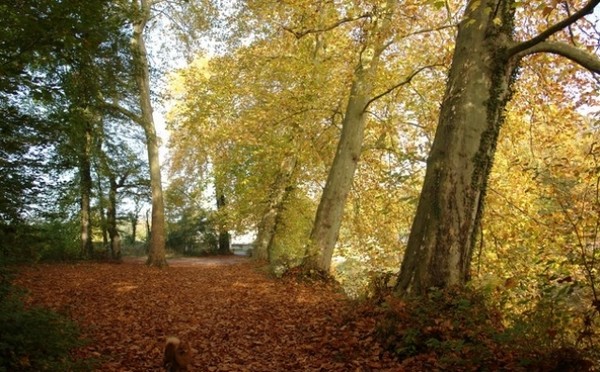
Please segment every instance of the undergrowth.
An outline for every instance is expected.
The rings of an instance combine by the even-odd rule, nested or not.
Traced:
[[[457,371],[490,370],[533,371],[588,371],[598,367],[593,364],[591,354],[573,344],[565,342],[561,343],[541,339],[531,340],[530,331],[535,325],[527,324],[526,320],[507,326],[502,313],[499,308],[493,306],[480,291],[450,289],[448,290],[431,290],[426,296],[405,300],[401,300],[393,296],[388,296],[381,306],[381,311],[376,333],[386,349],[398,357],[407,368],[422,368],[426,364],[428,368]]]
[[[6,269],[0,266],[0,371],[84,371],[91,370],[91,361],[76,361],[70,356],[70,351],[82,344],[79,338],[79,333],[75,324],[61,315],[40,307],[27,307],[23,302],[23,293],[10,284],[11,276]]]

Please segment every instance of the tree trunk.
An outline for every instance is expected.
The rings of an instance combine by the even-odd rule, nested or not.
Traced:
[[[149,252],[149,245],[151,238],[151,234],[152,234],[149,215],[149,210],[146,210],[146,217],[145,221],[146,229],[146,250],[148,254]]]
[[[121,260],[121,242],[120,235],[118,231],[117,222],[117,213],[116,211],[118,186],[116,181],[112,175],[110,177],[110,181],[109,200],[107,210],[107,215],[108,229],[110,240],[111,259],[119,261]]]
[[[293,179],[293,173],[298,160],[294,157],[289,157],[282,162],[279,173],[271,188],[271,192],[269,197],[267,209],[262,217],[258,227],[258,231],[254,246],[253,257],[259,260],[270,260],[273,247],[273,239],[277,230],[277,226],[279,219],[278,217],[283,209],[283,204],[287,197],[291,191],[291,183]]]
[[[105,208],[104,201],[104,194],[100,178],[100,174],[98,174],[98,206],[100,219],[101,229],[103,241],[103,247],[108,255],[109,250],[108,226]]]
[[[368,38],[355,71],[354,78],[342,125],[341,137],[337,149],[317,211],[306,254],[304,265],[307,269],[329,272],[334,248],[337,241],[342,220],[347,196],[352,186],[353,179],[359,159],[363,142],[366,117],[366,109],[370,101],[380,56],[384,49],[392,13],[395,7],[395,1],[387,1],[381,10],[381,18],[373,16]]]
[[[222,255],[227,255],[231,254],[231,247],[230,236],[229,232],[227,228],[227,224],[220,220],[219,225],[219,230],[218,253]],[[217,202],[217,209],[222,211],[226,205],[226,201],[225,196],[221,188],[217,186],[216,190]]]
[[[513,27],[514,9],[510,0],[488,0],[484,1],[470,1],[462,21],[459,26],[454,54],[435,138],[429,155],[424,183],[396,288],[398,295],[422,294],[432,287],[443,288],[463,284],[469,279],[471,258],[482,213],[487,181],[492,167],[493,158],[506,104],[510,97],[510,89],[517,63],[510,59],[507,50],[510,44]]]
[[[423,187],[395,291],[400,295],[422,294],[432,287],[464,286],[470,276],[470,264],[482,213],[488,177],[491,170],[499,132],[504,119],[504,110],[510,98],[511,88],[520,59],[527,55],[544,52],[556,54],[568,58],[595,73],[600,73],[600,58],[568,43],[546,41],[549,37],[594,11],[600,0],[590,0],[577,11],[528,40],[521,42],[513,42],[515,0],[470,0],[459,26],[454,55],[435,137],[427,164],[427,169]]]
[[[92,228],[91,217],[91,197],[93,184],[91,172],[91,161],[90,161],[92,141],[92,126],[87,122],[85,129],[83,149],[79,160],[80,186],[81,201],[80,202],[80,224],[81,248],[81,252],[84,257],[93,258]]]
[[[132,233],[131,244],[135,246],[136,241],[137,227],[139,217],[137,209],[136,212],[134,212],[130,213],[129,217],[130,225],[131,223]]]
[[[150,4],[148,0],[135,0],[138,17],[133,23],[133,32],[132,47],[135,70],[136,83],[138,88],[141,112],[141,123],[145,133],[149,164],[152,201],[152,232],[150,240],[149,253],[147,264],[153,266],[161,267],[167,265],[165,246],[165,217],[160,165],[159,156],[159,145],[153,118],[153,111],[151,100],[149,64],[144,38],[144,29],[150,17]]]

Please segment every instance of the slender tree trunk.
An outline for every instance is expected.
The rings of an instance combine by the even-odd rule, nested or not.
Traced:
[[[361,54],[359,62],[356,68],[348,102],[342,125],[342,130],[337,149],[317,211],[307,250],[304,264],[306,268],[325,272],[329,271],[334,248],[337,241],[342,220],[347,196],[352,186],[354,174],[359,160],[363,142],[367,107],[371,98],[374,80],[376,76],[380,57],[385,47],[390,21],[396,2],[391,0],[386,2],[378,16],[374,16],[366,44]]]
[[[513,29],[514,8],[511,0],[488,0],[484,1],[471,1],[459,26],[454,55],[448,79],[447,88],[443,101],[437,130],[427,163],[427,169],[423,187],[402,265],[396,290],[400,295],[413,294],[420,295],[432,287],[443,288],[456,285],[463,285],[469,279],[471,258],[482,213],[487,180],[491,170],[498,136],[504,118],[503,114],[510,95],[510,90],[517,63],[510,59],[507,52]]]
[[[219,224],[219,242],[218,253],[222,255],[227,255],[231,254],[231,247],[230,236],[229,232],[227,228],[227,224],[222,221]],[[216,190],[217,202],[217,209],[222,211],[226,205],[226,201],[225,196],[221,188],[217,186]]]
[[[80,230],[81,242],[81,252],[84,257],[93,258],[92,228],[91,215],[91,197],[93,184],[91,172],[91,160],[90,162],[92,139],[92,129],[90,124],[86,123],[84,138],[84,147],[80,156],[79,162],[80,182],[80,192],[81,196],[80,209],[81,232]]]
[[[138,212],[136,209],[136,212],[131,213],[129,217],[132,229],[132,236],[131,241],[132,245],[135,245],[136,241],[137,226],[139,218]]]
[[[271,188],[271,192],[269,197],[267,209],[262,217],[258,227],[258,231],[254,246],[253,257],[259,260],[270,260],[273,247],[273,243],[279,219],[278,217],[283,209],[283,204],[292,190],[291,185],[293,179],[293,175],[297,162],[295,157],[285,158],[281,165],[280,170]]]
[[[146,210],[146,217],[145,221],[146,229],[146,250],[149,254],[149,244],[151,240],[151,236],[152,234],[149,215],[149,210]]]
[[[133,37],[132,44],[136,81],[139,92],[142,125],[145,132],[149,163],[152,199],[152,228],[147,265],[160,267],[167,266],[165,246],[165,217],[159,156],[159,145],[153,118],[153,111],[151,100],[149,65],[144,38],[144,30],[151,13],[149,0],[135,0],[139,16],[133,23]]]
[[[109,247],[108,228],[105,206],[104,191],[102,187],[100,179],[100,175],[98,174],[99,179],[98,180],[98,206],[100,219],[101,229],[103,241],[103,246],[108,254]]]
[[[116,209],[117,205],[117,198],[118,186],[114,176],[110,175],[110,181],[109,200],[107,210],[107,215],[108,229],[110,238],[110,242],[111,258],[118,261],[121,260],[121,242],[120,235],[118,231],[117,220],[117,213]]]
[[[282,235],[281,228],[284,227],[284,218],[283,214],[287,203],[292,194],[293,190],[293,186],[288,186],[284,191],[282,200],[280,202],[277,206],[277,210],[273,227],[272,233],[269,240],[267,248],[267,258],[270,263],[273,263],[274,252],[276,247],[277,238]]]

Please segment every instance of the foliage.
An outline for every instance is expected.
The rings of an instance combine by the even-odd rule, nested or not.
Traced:
[[[0,262],[26,262],[47,261],[71,261],[80,258],[79,239],[77,234],[78,230],[78,222],[54,218],[47,221],[27,223],[21,223],[5,225],[0,225],[0,241],[1,255]]]
[[[167,246],[175,252],[186,255],[195,256],[211,254],[215,254],[218,249],[218,232],[216,228],[214,217],[204,211],[200,211],[200,213],[196,212],[181,215],[178,219],[169,221],[168,225]]]
[[[71,350],[82,345],[76,325],[65,317],[41,307],[28,307],[23,304],[23,293],[11,285],[11,277],[3,265],[0,269],[0,371],[77,371],[92,370],[89,361],[81,360],[75,361],[70,354]]]
[[[65,221],[56,220],[52,220],[41,224],[38,228],[39,250],[38,256],[40,261],[72,261],[81,258],[79,231],[79,226],[78,221],[69,220]]]
[[[294,193],[284,208],[295,216],[279,216],[276,228],[280,243],[274,250],[282,253],[287,261],[296,261],[311,232],[304,225],[314,214],[335,150],[335,146],[364,36],[370,27],[364,19],[377,2],[339,4],[331,3],[271,3],[256,1],[247,3],[238,24],[261,25],[253,38],[225,53],[211,58],[201,55],[172,77],[170,93],[173,103],[168,119],[171,136],[171,178],[202,190],[210,189],[211,179],[224,179],[228,205],[224,214],[232,229],[245,231],[257,228],[262,217],[272,209],[284,210],[276,200],[280,190],[294,188]],[[415,77],[405,89],[392,90],[370,105],[364,148],[340,237],[337,256],[370,256],[373,266],[380,265],[390,268],[397,266],[398,234],[407,234],[423,169],[422,164],[443,89],[443,72],[432,69]],[[383,92],[412,73],[414,65],[425,65],[446,56],[452,48],[443,49],[443,57],[431,55],[431,51],[450,40],[449,33],[441,29],[421,39],[419,30],[435,23],[436,27],[446,22],[444,15],[412,4],[401,9],[398,20],[405,16],[416,23],[409,25],[399,20],[392,26],[398,34],[383,57],[384,61],[375,83],[375,93]],[[355,22],[343,22],[325,32],[309,32],[334,23],[345,17],[356,18]],[[296,163],[292,172],[286,172],[289,161]],[[281,242],[282,236],[290,242]]]
[[[305,253],[305,248],[306,238],[310,232],[314,215],[314,203],[304,193],[296,191],[291,191],[291,195],[283,204],[279,216],[280,220],[273,237],[270,260],[273,271],[281,270],[280,266],[289,269],[300,265]]]

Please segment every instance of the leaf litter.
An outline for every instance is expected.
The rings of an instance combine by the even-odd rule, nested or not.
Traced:
[[[22,268],[15,283],[29,290],[28,302],[46,306],[68,316],[79,324],[87,344],[76,351],[77,357],[98,359],[101,371],[161,371],[164,341],[170,336],[176,336],[188,342],[192,348],[193,360],[190,370],[201,371],[399,371],[401,365],[382,348],[375,336],[375,318],[360,310],[332,286],[303,283],[292,280],[278,280],[271,278],[252,260],[236,257],[174,260],[169,267],[161,269],[146,267],[141,260],[129,260],[121,264],[91,263],[38,265]]]

